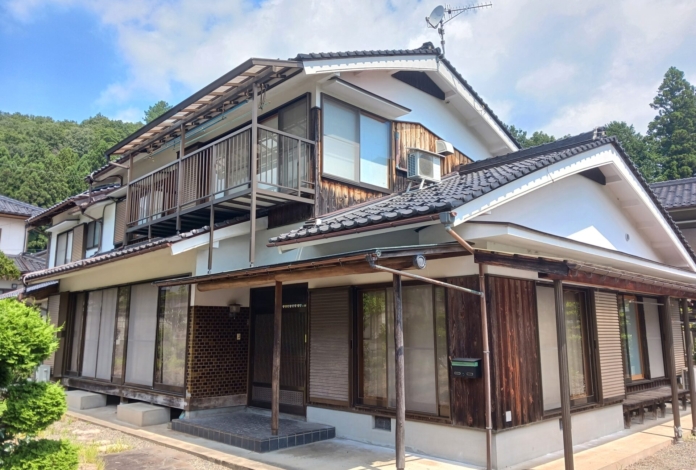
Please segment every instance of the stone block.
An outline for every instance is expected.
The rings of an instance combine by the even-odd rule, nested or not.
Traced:
[[[73,390],[69,391],[66,391],[66,398],[68,409],[78,411],[102,407],[106,406],[106,396],[101,394],[79,390]]]
[[[117,406],[117,419],[130,424],[141,427],[167,423],[170,422],[170,409],[165,407],[158,406],[145,403],[131,403],[127,404],[121,404]]]

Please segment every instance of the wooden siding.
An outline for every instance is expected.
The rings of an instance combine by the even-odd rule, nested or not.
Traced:
[[[126,200],[117,202],[116,207],[115,213],[114,236],[114,244],[118,245],[124,242],[124,238],[126,226]]]
[[[419,123],[405,122],[400,122],[396,121],[393,126],[394,136],[394,148],[396,151],[394,157],[397,166],[401,168],[406,168],[407,148],[418,148],[432,152],[436,152],[436,141],[443,139]],[[456,166],[462,164],[469,163],[473,161],[460,151],[456,149],[453,154],[443,158],[442,175],[450,173]]]
[[[623,397],[626,395],[622,351],[620,326],[617,294],[602,292],[595,292],[594,296],[598,354],[599,362],[599,373],[601,384],[601,398],[603,401]]]
[[[536,305],[536,283],[532,281],[491,276],[487,278],[487,290],[490,320],[491,340],[492,389],[496,396],[493,405],[493,429],[501,429],[529,424],[542,419],[543,413],[540,360]],[[511,411],[512,422],[505,422],[505,411]]]
[[[268,228],[270,229],[296,223],[301,223],[309,219],[313,218],[314,210],[314,206],[306,203],[292,203],[273,207],[268,210]]]
[[[681,323],[681,316],[679,303],[679,299],[671,298],[669,299],[670,305],[669,309],[673,335],[674,349],[674,357],[676,372],[679,375],[685,367],[685,355],[684,338]]]
[[[75,227],[73,231],[73,240],[72,247],[71,258],[70,262],[78,261],[84,258],[84,241],[86,228],[86,224],[82,224]]]
[[[317,211],[319,216],[342,209],[374,199],[385,196],[385,193],[378,191],[368,189],[348,183],[344,183],[325,177],[322,178],[320,190],[317,201]]]
[[[349,378],[350,366],[350,322],[351,316],[350,287],[313,290],[310,293],[309,390],[309,402],[342,405],[350,405],[350,382]]]

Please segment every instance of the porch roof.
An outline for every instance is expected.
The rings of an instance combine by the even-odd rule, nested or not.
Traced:
[[[38,226],[47,224],[51,222],[51,218],[73,207],[78,206],[85,208],[94,203],[103,200],[111,193],[120,188],[120,184],[110,184],[95,188],[91,192],[87,190],[69,197],[62,201],[50,207],[35,214],[26,221],[28,226]]]
[[[253,286],[267,284],[277,281],[293,281],[350,274],[377,273],[368,262],[368,257],[378,261],[381,265],[395,269],[415,269],[412,258],[417,255],[424,255],[430,260],[458,256],[468,256],[468,252],[456,242],[449,243],[366,249],[330,255],[292,262],[288,262],[197,276],[192,276],[153,282],[159,286],[168,286],[198,284],[198,288],[202,291],[241,286]]]

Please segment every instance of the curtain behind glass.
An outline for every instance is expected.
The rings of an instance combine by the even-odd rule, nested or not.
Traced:
[[[125,382],[130,383],[152,386],[155,355],[155,346],[157,319],[157,310],[158,288],[150,284],[132,285],[129,319],[128,340]]]
[[[82,351],[82,332],[84,319],[85,295],[84,293],[80,293],[75,298],[75,303],[73,315],[72,337],[71,346],[71,352],[70,371],[75,373],[79,372],[79,367],[80,355]]]
[[[359,114],[353,109],[331,100],[327,99],[324,101],[323,136],[323,172],[356,181],[360,180],[358,171],[360,154],[359,131]]]
[[[184,387],[187,324],[189,301],[189,286],[161,287],[159,304],[157,342],[157,356],[155,374],[155,382],[160,384],[180,387]]]
[[[101,319],[99,329],[99,337],[96,372],[96,378],[111,381],[112,359],[113,355],[114,337],[115,320],[118,297],[118,288],[111,288],[103,291],[102,300]]]
[[[387,188],[389,184],[388,162],[390,154],[391,124],[389,121],[380,121],[363,114],[360,114],[360,181],[366,183],[381,187]]]
[[[435,328],[437,360],[439,415],[450,417],[449,366],[447,343],[446,308],[445,300],[446,296],[445,288],[440,287],[434,287],[435,301]]]
[[[112,376],[115,379],[122,379],[123,373],[123,364],[125,348],[125,344],[128,309],[130,301],[130,286],[118,288],[118,298],[115,330]]]
[[[99,335],[99,330],[102,302],[102,291],[94,291],[88,293],[87,308],[85,324],[83,359],[81,374],[80,376],[94,378],[96,373]]]
[[[306,99],[303,99],[281,109],[278,115],[278,126],[281,131],[295,135],[302,138],[307,138],[307,121],[307,104]]]
[[[57,237],[56,246],[55,261],[54,265],[59,266],[65,264],[67,244],[67,233],[62,233]]]
[[[566,322],[567,349],[571,400],[588,396],[588,389],[586,381],[584,349],[584,335],[583,326],[585,313],[584,310],[584,293],[569,291],[564,291],[565,310]]]

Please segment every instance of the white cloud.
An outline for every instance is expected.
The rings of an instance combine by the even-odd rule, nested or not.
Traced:
[[[134,107],[127,108],[118,110],[115,114],[108,116],[113,119],[122,121],[127,122],[138,122],[142,120],[144,114],[142,110]]]
[[[556,92],[560,87],[568,87],[572,79],[576,76],[577,67],[573,64],[554,61],[538,69],[533,71],[518,80],[515,87],[520,93],[526,93],[540,98]]]

